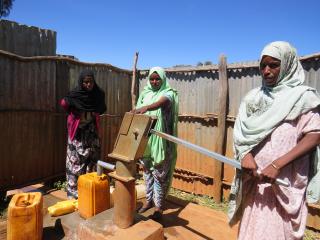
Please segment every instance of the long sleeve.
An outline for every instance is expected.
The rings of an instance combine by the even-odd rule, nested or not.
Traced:
[[[66,111],[68,111],[69,107],[69,104],[67,102],[63,97],[60,101],[60,106]]]

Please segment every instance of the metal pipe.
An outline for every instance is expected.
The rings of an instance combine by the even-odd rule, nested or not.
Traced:
[[[158,136],[167,140],[175,143],[180,144],[186,147],[201,153],[211,158],[213,158],[219,161],[230,165],[236,168],[241,170],[241,163],[232,159],[230,159],[222,155],[212,151],[210,151],[207,149],[194,144],[178,138],[165,133],[160,132],[153,129],[151,129],[150,132]],[[289,183],[281,179],[277,178],[275,181],[276,184],[281,185],[288,187],[289,187]],[[260,175],[262,171],[258,170],[257,169],[257,174]]]
[[[113,171],[114,171],[115,167],[115,165],[101,161],[102,160],[98,160],[97,163],[97,175],[100,176],[101,176],[103,172],[103,168]]]

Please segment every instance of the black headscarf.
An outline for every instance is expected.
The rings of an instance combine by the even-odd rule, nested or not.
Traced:
[[[99,87],[95,81],[94,75],[93,71],[89,69],[84,69],[81,73],[79,77],[78,84],[78,86],[68,93],[68,94],[65,98],[70,107],[74,108],[82,112],[96,112],[100,114],[101,114],[106,111],[105,98],[105,94],[103,90]],[[94,82],[94,86],[92,90],[91,91],[87,91],[82,87],[83,81],[86,76],[88,76],[92,77]]]

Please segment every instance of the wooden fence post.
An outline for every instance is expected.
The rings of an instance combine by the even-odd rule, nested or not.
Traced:
[[[217,133],[215,149],[215,152],[224,155],[225,143],[226,135],[225,137],[226,131],[226,121],[228,104],[227,106],[228,98],[228,88],[227,67],[227,63],[225,55],[220,55],[219,60],[219,109],[218,116]],[[214,192],[213,196],[216,202],[221,203],[222,194],[222,179],[223,165],[220,161],[215,161],[214,166]]]
[[[134,63],[132,77],[131,93],[132,103],[132,109],[134,109],[136,105],[136,99],[137,95],[136,88],[136,70],[137,70],[136,68],[139,52],[136,52],[135,55],[134,59]]]

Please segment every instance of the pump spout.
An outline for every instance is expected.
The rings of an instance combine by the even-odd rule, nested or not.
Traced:
[[[97,175],[100,176],[101,176],[103,172],[103,168],[113,171],[115,170],[115,165],[101,161],[102,160],[98,160],[97,165]]]

